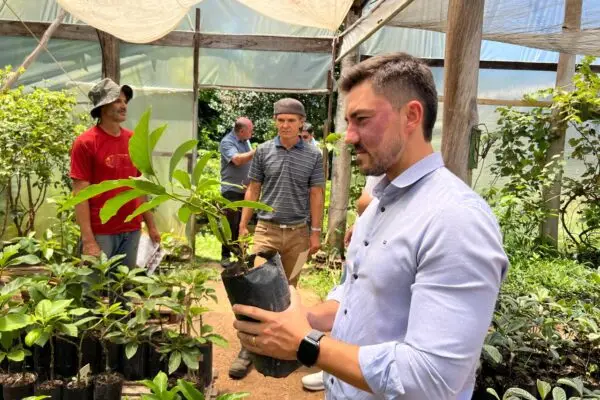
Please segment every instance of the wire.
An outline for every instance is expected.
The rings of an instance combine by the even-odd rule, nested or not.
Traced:
[[[88,96],[76,83],[76,81],[72,79],[68,73],[50,51],[47,46],[43,46],[44,50],[46,51],[53,61],[60,69],[64,73],[68,80],[74,84],[83,95],[87,98]],[[37,42],[39,46],[41,43],[37,36],[35,35],[27,25],[20,17],[12,7],[8,4],[8,0],[4,0],[3,4],[10,10],[17,19],[27,30]]]

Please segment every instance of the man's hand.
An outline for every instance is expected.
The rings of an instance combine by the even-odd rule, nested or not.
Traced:
[[[100,257],[101,253],[101,249],[98,244],[95,240],[88,240],[90,241],[85,241],[83,242],[82,251],[82,255],[86,255],[96,257]]]
[[[159,244],[161,243],[161,235],[157,228],[156,227],[152,227],[154,228],[149,229],[149,235],[151,239],[154,243]]]
[[[310,255],[314,254],[319,250],[321,246],[320,237],[320,232],[318,231],[314,231],[310,233],[310,238],[309,243],[310,241],[309,253]]]
[[[353,233],[354,225],[352,225],[346,232],[344,238],[344,246],[347,247],[349,246]]]
[[[254,353],[270,356],[282,360],[296,360],[297,350],[303,338],[312,330],[308,322],[306,309],[302,306],[299,295],[294,288],[290,285],[291,303],[287,310],[278,313],[264,310],[254,307],[242,305],[233,305],[234,313],[252,318],[260,322],[235,321],[234,325],[243,347]]]
[[[247,226],[244,226],[240,225],[239,228],[238,236],[241,238],[245,237],[249,235],[249,232]]]

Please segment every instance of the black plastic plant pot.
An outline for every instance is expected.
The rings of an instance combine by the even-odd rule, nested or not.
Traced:
[[[35,374],[31,373],[19,373],[17,374],[11,374],[4,383],[2,390],[4,400],[21,400],[26,397],[33,396],[34,392],[34,387],[36,380]]]
[[[92,374],[97,374],[103,371],[102,362],[102,351],[101,346],[99,341],[96,337],[92,336],[87,336],[83,339],[82,348],[82,366],[89,364],[91,369]]]
[[[148,363],[147,370],[147,378],[152,379],[161,371],[168,373],[167,357],[161,358],[163,355],[158,350],[160,343],[161,332],[155,332],[152,336],[152,341],[154,345],[149,345],[147,359]]]
[[[93,385],[90,383],[86,385],[82,381],[79,385],[75,382],[69,382],[63,389],[63,393],[62,400],[93,400]]]
[[[249,257],[248,269],[238,264],[224,270],[221,275],[231,305],[239,304],[248,305],[271,311],[280,312],[286,310],[290,304],[290,293],[287,279],[285,275],[279,254],[275,252],[271,253],[260,253]],[[300,363],[294,360],[280,360],[250,353],[256,370],[263,375],[278,378],[286,377],[300,367]],[[267,261],[259,266],[254,267],[255,258],[257,255]],[[238,320],[252,320],[246,317],[235,315]]]
[[[117,371],[122,372],[121,367],[121,356],[123,349],[123,345],[107,341],[106,344],[107,353],[106,356],[102,350],[101,357],[101,367],[104,369],[107,364],[105,359],[108,358],[108,368],[112,371]]]
[[[115,373],[102,373],[104,374],[97,375],[94,382],[93,399],[96,400],[120,400],[121,397],[124,379],[122,375]]]
[[[52,381],[47,381],[40,383],[35,387],[34,391],[34,395],[37,396],[44,395],[49,396],[50,400],[61,400],[62,396],[63,382],[60,380],[56,380]]]
[[[198,346],[202,355],[202,359],[200,363],[199,371],[202,376],[205,388],[211,384],[213,376],[213,342],[208,342]]]
[[[50,364],[51,352],[50,345],[48,342],[47,345],[43,347],[37,346],[38,345],[33,346],[33,359],[34,371],[37,375],[38,379],[38,383],[44,381],[50,378]],[[55,362],[56,365],[56,359]]]
[[[146,370],[147,365],[148,345],[147,343],[143,343],[138,346],[137,352],[131,359],[127,359],[125,352],[122,353],[122,363],[123,367],[122,369],[125,379],[131,381],[145,379],[147,376]]]
[[[55,372],[64,378],[76,375],[78,371],[77,367],[78,365],[78,355],[77,346],[73,344],[57,338],[55,349]],[[80,339],[74,338],[75,341]]]

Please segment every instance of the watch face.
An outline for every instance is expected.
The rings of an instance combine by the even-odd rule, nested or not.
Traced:
[[[308,367],[312,366],[316,363],[319,353],[319,344],[309,339],[305,338],[301,343],[298,350],[297,354],[298,360],[304,365]]]

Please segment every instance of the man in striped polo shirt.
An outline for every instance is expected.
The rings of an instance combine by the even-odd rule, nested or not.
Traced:
[[[318,148],[303,141],[300,135],[306,116],[303,104],[296,99],[284,98],[274,103],[274,116],[278,133],[277,137],[262,144],[256,149],[249,174],[250,182],[245,195],[245,200],[260,201],[274,208],[272,212],[258,211],[258,222],[254,235],[254,252],[274,250],[280,254],[285,272],[290,284],[296,286],[303,266],[309,254],[315,253],[320,247],[320,237],[325,183],[321,153]],[[251,366],[251,361],[247,350],[243,347],[230,367],[229,376],[236,379],[240,379],[246,376]],[[239,228],[239,238],[248,235],[248,225],[254,210],[244,207]],[[311,224],[310,231],[307,222],[310,217]]]
[[[258,222],[254,236],[254,251],[263,250],[277,250],[281,256],[283,265],[290,284],[296,285],[300,275],[300,270],[308,255],[316,252],[320,247],[320,238],[323,203],[323,188],[325,184],[321,152],[314,146],[308,145],[299,137],[306,116],[304,107],[300,101],[286,97],[274,103],[274,117],[279,136],[260,145],[255,154],[249,174],[250,183],[245,196],[246,200],[259,200],[275,209],[271,212],[259,211]],[[248,233],[247,225],[252,215],[252,209],[244,207],[240,224],[240,236]],[[311,222],[310,233],[307,223],[310,217]]]

